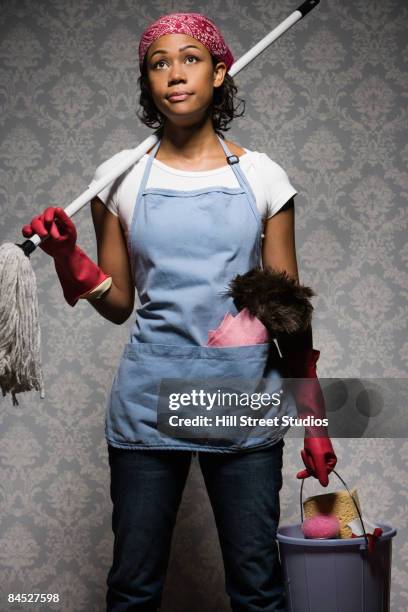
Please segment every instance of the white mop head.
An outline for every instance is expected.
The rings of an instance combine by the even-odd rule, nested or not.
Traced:
[[[41,358],[40,351],[41,335],[39,322],[36,278],[29,259],[20,247],[9,241],[0,246],[0,386],[4,397],[8,391],[12,394],[13,405],[18,405],[16,393],[32,390],[39,390],[41,399],[45,397],[44,386],[41,368]]]

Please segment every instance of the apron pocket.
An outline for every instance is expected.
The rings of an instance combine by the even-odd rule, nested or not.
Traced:
[[[121,429],[137,426],[138,431],[146,438],[157,426],[163,434],[176,436],[175,428],[168,426],[170,416],[175,415],[181,418],[190,418],[197,416],[230,417],[243,415],[270,418],[277,415],[280,409],[277,403],[281,388],[281,375],[277,370],[268,368],[268,360],[270,353],[270,343],[227,347],[212,347],[196,345],[173,345],[129,342],[125,346],[115,381],[113,396],[117,399],[112,422],[120,417]],[[207,427],[201,422],[202,427],[177,428],[177,437],[183,438],[183,433],[193,441],[202,440],[209,436],[216,442],[222,440],[225,445],[233,445],[244,438],[257,435],[261,441],[263,435],[272,433],[263,426],[254,429],[244,428]],[[197,403],[175,406],[175,397],[191,393],[195,390]],[[261,394],[275,395],[275,403],[266,406],[259,403]],[[243,404],[225,404],[225,397],[231,397],[246,398]],[[205,404],[210,396],[214,399],[213,403]]]
[[[130,392],[133,384],[136,397],[138,389],[143,389],[147,384],[157,389],[163,379],[215,381],[230,380],[242,381],[243,386],[247,380],[250,388],[260,385],[275,389],[280,387],[281,376],[278,370],[270,367],[270,357],[271,343],[267,343],[232,347],[212,347],[196,345],[173,345],[149,343],[134,343],[130,342],[125,345],[119,371],[119,377],[118,384],[128,388]]]

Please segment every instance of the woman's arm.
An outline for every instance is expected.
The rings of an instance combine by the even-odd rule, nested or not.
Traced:
[[[298,379],[299,384],[292,387],[299,416],[314,416],[324,419],[326,415],[324,399],[317,376],[316,365],[318,354],[313,348],[312,328],[310,324],[304,332],[293,334],[280,334],[278,338],[280,349],[288,364],[290,376]],[[284,270],[299,282],[295,245],[294,224],[294,206],[277,213],[266,222],[262,257],[264,268],[269,266],[278,270]],[[321,485],[327,487],[329,480],[328,476],[336,464],[337,458],[329,437],[327,427],[305,427],[304,447],[300,452],[306,469],[297,472],[297,478],[306,478],[312,475],[319,480]],[[304,379],[311,379],[306,385]]]
[[[296,254],[295,237],[295,210],[294,206],[285,206],[285,210],[281,210],[266,221],[264,232],[264,237],[262,251],[262,259],[263,267],[270,267],[276,270],[280,271],[284,270],[299,283],[299,278]],[[288,335],[282,336],[279,341],[284,345],[283,349],[289,351],[313,346],[312,330],[310,325],[307,330],[301,334],[297,334],[292,338]],[[293,204],[293,198],[291,198],[290,203]]]
[[[130,264],[124,235],[119,219],[106,208],[99,198],[95,197],[91,202],[91,209],[97,242],[98,264],[105,273],[112,276],[112,285],[98,300],[91,295],[86,298],[100,314],[112,322],[118,324],[124,323],[132,313],[134,308],[135,289],[131,274]]]
[[[280,271],[284,270],[299,282],[296,256],[295,239],[295,219],[294,206],[280,211],[266,220],[262,252],[262,257],[263,267],[270,267]],[[290,201],[294,201],[292,197]]]

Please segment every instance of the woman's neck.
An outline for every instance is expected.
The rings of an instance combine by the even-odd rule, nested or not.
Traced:
[[[211,118],[208,118],[202,125],[184,126],[175,125],[166,120],[164,127],[160,146],[156,158],[166,163],[169,161],[179,163],[182,167],[195,166],[199,166],[203,164],[216,163],[226,157],[224,153],[212,124]]]

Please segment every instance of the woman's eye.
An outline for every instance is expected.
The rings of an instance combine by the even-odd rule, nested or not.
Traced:
[[[153,69],[155,69],[162,66],[159,66],[165,63],[165,61],[163,60],[159,60],[153,65]],[[188,56],[187,55],[186,60],[197,60],[198,62],[198,58],[195,56]],[[190,63],[195,63],[193,62],[187,62]]]

